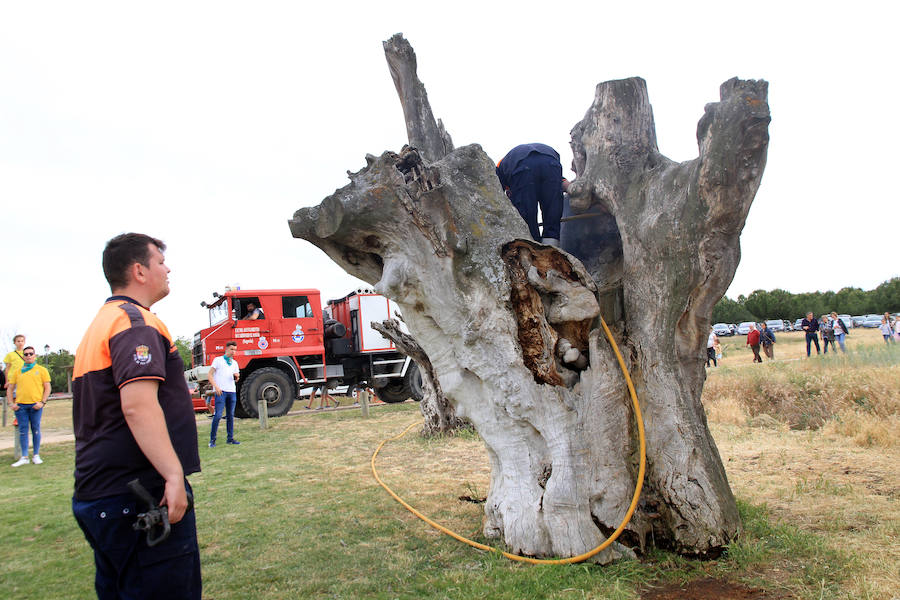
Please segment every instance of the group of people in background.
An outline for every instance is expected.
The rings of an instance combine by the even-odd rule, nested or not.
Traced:
[[[808,358],[811,354],[811,348],[814,344],[818,355],[822,352],[819,342],[820,337],[824,347],[824,353],[827,354],[830,344],[832,351],[836,352],[835,341],[839,346],[842,352],[846,353],[845,339],[849,332],[849,328],[845,321],[838,317],[837,313],[833,312],[829,315],[823,315],[817,320],[813,312],[809,312],[800,324],[805,333],[806,339],[806,353]]]
[[[815,347],[817,354],[828,353],[829,346],[834,353],[839,346],[841,352],[846,353],[845,339],[850,333],[848,324],[834,312],[816,318],[813,312],[809,312],[801,322],[801,328],[805,333],[807,358],[811,355],[811,348]],[[775,333],[763,322],[758,325],[750,323],[746,343],[753,353],[753,363],[764,362],[759,350],[762,350],[768,360],[774,360]],[[900,342],[900,317],[894,319],[887,311],[882,317],[880,331],[886,344]],[[711,329],[708,337],[706,366],[718,366],[718,361],[723,357],[718,335]]]
[[[883,315],[879,329],[886,344],[893,343],[900,341],[900,317],[892,320],[891,315],[887,312]]]
[[[762,348],[768,360],[774,360],[774,346],[776,339],[773,331],[763,322],[759,331],[754,324],[750,324],[750,330],[747,337],[747,345],[752,351],[754,355],[753,362],[757,362],[762,363],[763,361],[759,353],[761,347]]]

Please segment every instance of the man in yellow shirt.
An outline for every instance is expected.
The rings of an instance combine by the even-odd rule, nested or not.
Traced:
[[[30,427],[32,433],[33,449],[33,464],[43,464],[39,454],[41,437],[40,426],[41,415],[51,390],[50,375],[46,368],[36,364],[36,355],[33,347],[29,346],[23,349],[24,364],[10,373],[7,390],[7,401],[17,417],[22,453],[22,457],[10,466],[18,467],[29,463],[28,452],[28,432]]]
[[[25,345],[25,336],[21,334],[16,334],[13,339],[15,350],[11,351],[4,357],[5,371],[8,379],[12,372],[17,370],[23,366],[24,362],[23,350]],[[9,384],[7,381],[7,387]]]

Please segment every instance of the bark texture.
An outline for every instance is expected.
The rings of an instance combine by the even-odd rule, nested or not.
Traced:
[[[433,366],[434,378],[460,417],[470,420],[484,440],[491,463],[491,487],[485,507],[484,533],[502,538],[512,551],[535,556],[574,556],[596,547],[623,518],[634,488],[636,444],[633,417],[614,353],[598,325],[601,313],[610,325],[632,372],[646,418],[648,467],[644,496],[623,540],[640,548],[652,530],[654,542],[691,554],[717,553],[740,529],[735,503],[700,403],[705,345],[712,308],[731,282],[739,257],[738,238],[764,168],[769,118],[765,82],[732,80],[722,85],[720,102],[708,105],[698,127],[699,159],[674,164],[658,152],[646,84],[638,78],[599,84],[591,108],[571,132],[576,172],[562,238],[566,252],[531,241],[527,227],[499,187],[492,160],[475,144],[453,150],[431,115],[424,92],[409,94],[416,62],[404,39],[394,37],[385,46],[407,122],[412,147],[367,158],[368,165],[318,206],[298,210],[289,224],[293,235],[316,244],[341,266],[400,304],[409,329]],[[601,562],[622,554],[622,546],[600,555]]]

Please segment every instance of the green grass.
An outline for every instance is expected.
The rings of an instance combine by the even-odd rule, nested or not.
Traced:
[[[746,531],[720,559],[700,562],[655,549],[641,561],[623,561],[612,565],[528,566],[478,551],[436,533],[389,498],[373,480],[368,461],[376,444],[418,417],[417,405],[379,407],[367,421],[356,411],[330,412],[271,420],[269,430],[261,431],[253,421],[238,422],[237,433],[241,446],[200,447],[203,472],[190,477],[195,491],[205,597],[218,599],[319,598],[554,598],[603,598],[632,600],[640,597],[640,589],[654,582],[681,582],[700,577],[719,577],[816,598],[822,586],[826,597],[840,597],[841,582],[854,574],[855,558],[827,549],[821,537],[773,521],[764,507],[740,503]],[[74,444],[62,443],[43,448],[44,466],[0,467],[0,532],[4,598],[87,598],[92,597],[93,557],[70,512]],[[484,454],[476,435],[423,440],[411,434],[387,447],[378,463],[384,479],[412,504],[454,524],[467,536],[479,530],[482,506],[458,501],[459,494],[486,494],[482,475]],[[782,582],[769,577],[775,565],[790,572]],[[201,443],[208,434],[208,423],[199,423]],[[0,452],[0,459],[12,463],[12,450]]]

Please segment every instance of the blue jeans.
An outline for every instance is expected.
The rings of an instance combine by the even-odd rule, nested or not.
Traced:
[[[236,392],[225,392],[215,396],[215,412],[213,418],[211,427],[210,442],[215,444],[219,422],[222,416],[223,409],[225,410],[226,418],[227,440],[234,441],[234,413],[237,399]]]
[[[126,599],[200,599],[202,588],[199,552],[196,533],[196,519],[194,510],[188,511],[179,523],[172,525],[170,536],[166,540],[151,548],[146,544],[146,533],[135,531],[132,526],[138,513],[148,509],[131,494],[125,494],[87,501],[72,500],[73,514],[94,552],[95,566],[95,589],[99,600]],[[154,498],[162,498],[163,488],[148,490]],[[192,493],[188,483],[185,488]]]
[[[806,332],[806,353],[808,358],[810,355],[811,347],[811,343],[814,343],[817,351],[817,355],[821,353],[817,333],[812,333]]]
[[[845,343],[845,339],[846,333],[841,333],[843,334],[836,334],[836,338],[842,352],[846,353]]]
[[[561,164],[552,157],[536,153],[532,153],[520,161],[518,169],[510,180],[510,197],[513,204],[528,225],[532,236],[536,241],[540,241],[542,237],[560,239],[560,222],[563,207],[562,176]],[[537,212],[540,205],[543,221],[543,234],[539,231]]]
[[[35,409],[33,404],[18,404],[19,408],[15,412],[15,416],[18,422],[20,440],[22,456],[27,457],[29,451],[28,439],[29,425],[32,433],[33,451],[35,455],[39,454],[41,438],[40,424],[43,409]]]

